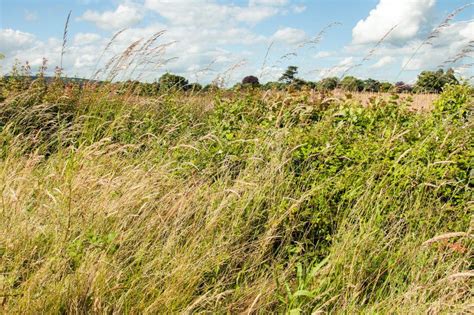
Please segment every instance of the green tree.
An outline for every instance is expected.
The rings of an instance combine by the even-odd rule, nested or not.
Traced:
[[[363,88],[364,91],[371,92],[378,92],[380,91],[380,87],[381,85],[379,81],[369,78],[363,82],[364,87]]]
[[[298,67],[294,66],[288,66],[287,70],[285,71],[279,79],[279,81],[284,83],[289,84],[294,83],[296,77],[295,77],[298,72]]]
[[[176,75],[170,73],[166,73],[160,77],[159,82],[160,90],[163,91],[168,91],[172,90],[176,91],[181,90],[185,90],[189,87],[188,84],[188,80],[182,76]]]
[[[452,69],[448,69],[445,73],[443,69],[440,69],[436,71],[422,71],[418,76],[418,78],[414,88],[416,93],[440,93],[443,89],[446,84],[458,84],[459,82],[454,75],[454,71]]]
[[[364,83],[363,81],[352,76],[345,76],[341,82],[341,86],[344,90],[352,92],[355,92],[362,91],[364,87]]]
[[[242,85],[255,87],[260,85],[259,80],[257,77],[250,75],[251,76],[247,76],[242,79]]]
[[[339,83],[339,79],[336,77],[329,77],[321,80],[318,84],[318,89],[322,91],[329,91],[333,90],[337,87]]]
[[[381,85],[380,86],[379,91],[382,92],[390,92],[393,88],[393,84],[392,84],[389,82],[383,82],[379,84]]]
[[[194,92],[198,92],[202,90],[203,88],[201,84],[197,83],[190,83],[187,87],[188,90]]]

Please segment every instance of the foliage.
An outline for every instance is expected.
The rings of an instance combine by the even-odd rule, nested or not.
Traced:
[[[269,90],[273,89],[278,90],[283,90],[285,86],[285,84],[281,82],[274,82],[270,81],[262,85],[262,88],[265,90]]]
[[[379,92],[381,87],[381,83],[379,81],[372,79],[369,78],[363,82],[363,90],[369,92]]]
[[[202,90],[203,88],[201,84],[197,83],[191,83],[187,85],[186,89],[192,92],[198,92]]]
[[[339,79],[336,77],[328,77],[330,78],[325,78],[318,82],[317,86],[319,90],[324,91],[331,91],[337,88],[337,87],[339,83]]]
[[[257,77],[253,76],[247,76],[242,79],[242,84],[245,85],[249,85],[255,87],[260,85],[259,80]]]
[[[359,92],[363,90],[364,88],[364,83],[363,81],[352,76],[346,76],[341,80],[340,84],[341,88],[347,91],[354,92]]]
[[[380,85],[379,91],[382,92],[390,92],[393,88],[393,84],[392,84],[388,82],[381,82]]]
[[[474,105],[472,100],[473,94],[472,88],[468,84],[460,85],[454,85],[448,84],[443,87],[443,92],[438,100],[434,102],[435,112],[444,116],[448,115],[450,119],[466,119],[468,115],[473,109],[473,105]]]
[[[454,75],[454,71],[452,69],[448,69],[445,73],[443,69],[440,69],[436,71],[423,71],[418,75],[418,79],[414,87],[415,92],[428,93],[438,93],[442,91],[443,87],[447,84],[454,84],[454,85],[459,83]]]
[[[320,313],[379,314],[468,313],[471,308],[472,228],[470,208],[472,201],[472,91],[469,86],[446,85],[432,112],[417,112],[398,99],[370,99],[371,106],[362,107],[352,99],[340,99],[310,90],[262,92],[253,88],[236,92],[207,88],[205,93],[167,93],[158,97],[139,97],[132,93],[118,93],[123,85],[91,82],[85,84],[65,83],[58,78],[55,83],[31,82],[25,87],[7,82],[8,93],[0,108],[0,184],[2,188],[2,207],[0,211],[0,309],[8,314],[75,313]]]
[[[188,87],[188,80],[181,76],[176,75],[169,73],[165,73],[160,77],[159,82],[159,86],[161,91],[175,91],[186,90]]]
[[[395,93],[408,93],[412,92],[413,88],[410,84],[406,84],[405,82],[401,81],[395,83],[393,88]]]
[[[298,67],[294,66],[288,66],[288,67],[284,73],[283,73],[279,79],[279,81],[284,83],[287,84],[293,84],[296,78],[296,74],[298,73]]]

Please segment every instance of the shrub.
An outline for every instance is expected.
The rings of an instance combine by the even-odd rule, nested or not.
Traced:
[[[473,105],[472,100],[473,92],[471,87],[467,84],[459,85],[455,85],[447,84],[443,87],[443,91],[440,96],[438,100],[435,101],[434,105],[436,113],[444,116],[449,115],[453,116],[454,119],[466,118],[471,110]]]

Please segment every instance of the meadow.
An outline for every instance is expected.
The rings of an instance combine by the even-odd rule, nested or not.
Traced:
[[[473,160],[472,89],[468,84],[446,85],[440,95],[400,97],[397,93],[378,95],[307,90],[281,91],[248,88],[238,91],[217,90],[198,93],[171,91],[152,98],[117,92],[112,84],[63,84],[58,79],[46,85],[41,77],[20,88],[16,80],[11,84],[3,86],[6,95],[0,106],[0,311],[5,314],[168,313],[261,313],[318,314],[328,313],[407,314],[466,314],[472,311]]]

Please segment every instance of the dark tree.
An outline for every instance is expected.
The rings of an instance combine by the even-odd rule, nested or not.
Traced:
[[[259,80],[258,78],[252,75],[248,76],[247,76],[242,79],[242,84],[245,85],[254,86],[258,86],[260,85]]]
[[[379,81],[369,78],[362,83],[364,83],[364,87],[363,90],[369,92],[379,92],[380,90],[380,85],[381,85]]]
[[[191,83],[187,85],[186,90],[188,90],[192,92],[198,92],[202,90],[203,88],[201,84],[197,83]]]
[[[296,78],[295,77],[298,72],[298,67],[294,66],[289,66],[279,79],[279,81],[288,84],[290,84],[294,82]]]
[[[164,91],[175,90],[175,91],[180,90],[186,90],[188,86],[188,80],[181,76],[172,74],[170,73],[166,73],[160,77],[159,82],[160,90]]]
[[[329,77],[321,80],[317,85],[319,90],[324,91],[330,91],[336,89],[339,83],[339,79],[336,77]]]
[[[395,83],[394,88],[395,92],[400,93],[408,93],[412,92],[413,88],[411,85],[404,83],[406,82],[400,81]]]

